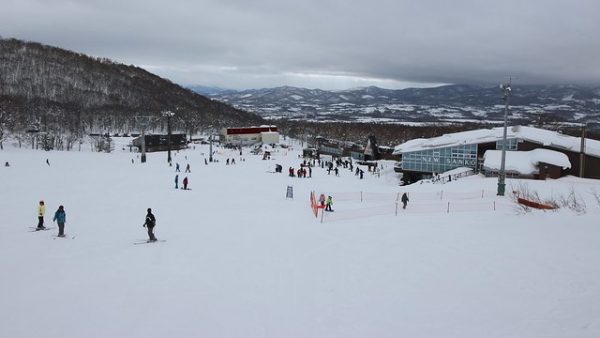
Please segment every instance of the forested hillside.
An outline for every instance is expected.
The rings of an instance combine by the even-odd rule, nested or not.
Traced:
[[[176,112],[172,121],[173,129],[190,133],[206,128],[217,128],[224,126],[262,123],[262,119],[256,115],[236,109],[226,104],[209,99],[135,66],[119,64],[105,58],[97,58],[41,44],[11,39],[0,39],[0,140],[8,132],[25,136],[34,133],[43,133],[70,143],[86,134],[94,132],[135,132],[140,130],[142,124],[147,124],[149,129],[164,129],[167,120],[160,115],[166,111]]]

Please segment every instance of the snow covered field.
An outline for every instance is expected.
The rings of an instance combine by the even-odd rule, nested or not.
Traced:
[[[417,184],[401,188],[389,163],[379,178],[366,172],[364,181],[342,168],[338,178],[317,167],[309,180],[287,177],[287,167],[298,168],[300,148],[275,151],[269,161],[245,151],[241,162],[238,152],[217,148],[219,163],[204,164],[209,146],[197,146],[173,156],[183,171],[189,162],[192,172],[178,177],[189,177],[191,191],[174,190],[174,167],[167,166],[165,153],[149,153],[147,164],[141,164],[134,154],[118,149],[115,153],[47,152],[8,148],[0,152],[0,163],[10,162],[10,167],[1,167],[0,182],[0,337],[12,338],[201,337],[458,337],[600,337],[600,207],[591,193],[600,191],[600,182],[569,177],[554,181],[508,181],[507,190],[524,183],[544,196],[560,196],[575,191],[586,204],[586,214],[579,215],[570,210],[524,213],[507,197],[495,197],[496,179],[471,176],[445,184]],[[46,202],[46,226],[56,226],[51,219],[59,204],[65,205],[67,239],[55,238],[56,231],[28,232],[36,223],[37,202],[42,199]],[[335,211],[321,223],[309,210],[309,191],[333,195]],[[148,237],[142,225],[148,206],[157,217],[156,237],[168,241],[134,246]],[[412,196],[407,208],[395,215],[393,195],[407,191]],[[442,208],[447,203],[464,205],[448,213]],[[294,187],[294,199],[285,199],[287,185]],[[272,174],[276,163],[283,164],[284,174]],[[361,201],[355,197],[361,193],[378,197]],[[226,158],[236,158],[237,165],[225,165]]]

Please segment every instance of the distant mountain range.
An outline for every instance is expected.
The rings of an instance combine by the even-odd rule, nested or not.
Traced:
[[[414,88],[395,90],[370,87],[336,91],[290,87],[282,87],[239,91],[206,87],[189,87],[194,91],[244,110],[251,111],[270,119],[276,118],[307,119],[318,121],[401,122],[473,121],[486,122],[498,122],[503,120],[504,108],[503,94],[499,86],[490,87],[473,85],[448,85],[434,88]],[[534,85],[520,86],[516,84],[512,86],[510,101],[510,120],[516,122],[523,122],[539,120],[596,124],[600,123],[600,86],[550,85]]]

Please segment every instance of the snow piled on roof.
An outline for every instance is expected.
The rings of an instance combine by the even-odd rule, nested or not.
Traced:
[[[538,164],[541,162],[558,166],[564,169],[571,168],[571,164],[567,156],[563,153],[556,151],[541,148],[530,151],[506,151],[505,171],[510,172],[516,172],[525,175],[530,175],[538,173]],[[487,150],[484,155],[484,169],[493,171],[500,170],[501,164],[501,157],[502,151],[498,150]]]
[[[447,134],[438,137],[427,139],[420,138],[408,141],[395,147],[394,154],[399,154],[403,153],[443,147],[449,147],[464,144],[486,143],[499,141],[503,139],[503,127],[488,129],[482,129],[462,132]],[[581,138],[561,134],[553,131],[530,127],[522,126],[516,126],[507,128],[507,139],[516,138],[540,144],[544,146],[557,148],[575,152],[579,152],[581,145]],[[600,157],[600,141],[585,138],[586,142],[585,153],[592,156]]]

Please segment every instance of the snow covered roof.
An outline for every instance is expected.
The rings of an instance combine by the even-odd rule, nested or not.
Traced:
[[[541,162],[558,166],[564,169],[571,168],[571,164],[567,156],[563,153],[551,150],[538,148],[530,151],[506,151],[505,171],[510,172],[517,172],[524,175],[530,175],[538,172],[538,164]],[[501,166],[501,150],[487,150],[484,155],[484,161],[483,165],[485,170],[499,170]]]
[[[420,138],[408,141],[395,147],[394,154],[399,154],[403,153],[443,147],[449,147],[464,144],[474,144],[494,142],[499,141],[503,139],[503,127],[488,129],[482,129],[462,132],[447,134],[438,137],[427,139]],[[575,152],[579,152],[581,144],[581,138],[561,134],[557,132],[537,128],[522,126],[514,126],[507,129],[507,138],[512,139],[516,138],[544,145],[544,146],[557,148]],[[586,142],[585,153],[592,156],[600,157],[600,141],[590,139],[586,138]]]

